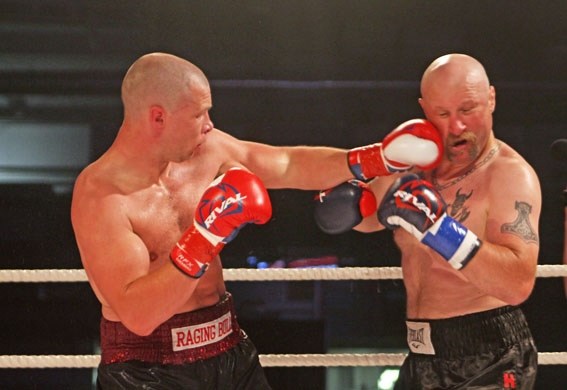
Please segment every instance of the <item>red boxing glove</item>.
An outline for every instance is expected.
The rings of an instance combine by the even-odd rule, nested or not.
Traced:
[[[194,223],[182,236],[171,251],[170,256],[173,263],[182,271],[191,277],[198,278],[206,271],[209,262],[221,251],[225,244],[235,238],[241,228],[249,223],[264,224],[271,218],[272,209],[271,204],[267,191],[257,176],[243,169],[233,168],[213,181],[205,191],[196,209]]]
[[[413,119],[403,123],[385,137],[383,142],[353,149],[348,152],[348,162],[350,170],[358,180],[369,180],[377,176],[386,176],[391,174],[408,170],[415,166],[425,170],[433,169],[439,164],[443,155],[443,144],[440,134],[430,121],[422,119]]]

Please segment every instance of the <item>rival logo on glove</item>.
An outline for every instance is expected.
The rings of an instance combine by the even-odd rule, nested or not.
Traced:
[[[239,204],[238,208],[231,213],[241,212],[242,205],[241,201],[248,197],[242,196],[239,192],[234,198],[231,197],[223,200],[220,206],[213,209],[209,215],[204,221],[205,226],[208,228],[215,222],[216,218],[226,210],[233,204]]]
[[[248,197],[243,195],[234,187],[227,184],[221,184],[214,188],[215,192],[222,191],[222,194],[215,193],[214,198],[204,200],[202,205],[198,211],[198,215],[197,222],[208,229],[210,229],[218,217],[222,214],[226,215],[242,213],[243,209],[242,201]],[[215,205],[220,201],[220,205],[215,207]],[[206,194],[202,198],[206,198]]]
[[[418,198],[412,194],[401,190],[399,190],[394,193],[394,196],[400,198],[403,202],[397,202],[398,206],[403,208],[410,204],[414,206],[421,211],[425,213],[428,219],[434,224],[438,218],[438,216],[432,213],[431,209],[422,202],[420,202]]]
[[[403,209],[411,209],[415,208],[423,212],[431,224],[426,224],[426,227],[433,225],[440,217],[444,212],[443,208],[431,202],[430,194],[426,193],[426,192],[418,179],[404,184],[392,195],[396,198],[396,207]]]
[[[187,274],[191,275],[193,277],[198,278],[204,274],[208,267],[208,264],[205,264],[195,259],[189,259],[184,256],[183,252],[179,252],[176,256],[172,257],[174,264],[183,270]],[[180,250],[185,251],[185,246],[177,244],[177,248],[182,249]]]

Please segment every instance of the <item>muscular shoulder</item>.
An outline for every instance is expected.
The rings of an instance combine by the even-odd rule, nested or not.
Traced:
[[[226,170],[221,167],[239,165],[238,162],[242,160],[242,156],[244,152],[244,142],[233,136],[221,130],[215,128],[207,134],[207,140],[195,157],[199,160],[199,164],[205,164],[217,167],[219,171]]]
[[[106,168],[106,164],[102,160],[98,160],[86,167],[77,177],[74,188],[74,200],[93,200],[103,198],[107,195],[120,193],[121,191],[113,174]]]
[[[111,178],[103,173],[101,167],[95,162],[83,170],[77,178],[75,183],[71,207],[71,216],[73,224],[77,226],[83,223],[89,224],[93,222],[93,218],[99,217],[107,213],[116,213],[120,208],[121,190],[116,186]]]
[[[207,154],[213,154],[222,162],[233,157],[234,153],[236,153],[242,146],[242,141],[235,137],[221,130],[215,128],[207,135],[208,139],[205,145],[206,147]]]
[[[489,169],[490,184],[493,191],[499,188],[511,192],[539,194],[540,190],[540,184],[536,172],[526,160],[516,151],[506,144],[501,141],[501,149],[499,154]]]
[[[502,148],[498,157],[490,167],[490,183],[488,195],[490,215],[493,220],[503,222],[507,226],[520,218],[529,218],[531,226],[537,226],[541,209],[541,190],[539,180],[536,173],[529,163],[518,153],[506,144],[502,144]],[[499,232],[503,226],[497,226]]]
[[[278,148],[273,146],[257,142],[241,140],[233,136],[218,129],[215,129],[209,133],[210,137],[207,141],[204,150],[206,159],[215,158],[215,163],[219,163],[219,171],[223,172],[232,167],[238,166],[246,168],[257,173],[263,172],[263,169],[281,163],[286,156],[285,152],[282,152],[282,148]]]

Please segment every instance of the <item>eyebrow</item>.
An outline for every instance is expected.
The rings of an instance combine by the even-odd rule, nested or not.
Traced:
[[[465,106],[470,105],[474,105],[472,106],[478,105],[481,103],[477,100],[472,99],[468,99],[458,104],[457,109],[459,109]],[[435,110],[450,111],[449,109],[443,106],[433,106],[432,108]]]

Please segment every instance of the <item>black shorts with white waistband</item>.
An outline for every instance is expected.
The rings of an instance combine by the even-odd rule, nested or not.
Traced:
[[[530,389],[534,387],[537,370],[537,350],[524,315],[518,307],[507,306],[496,309],[447,319],[434,320],[422,319],[408,319],[408,344],[411,350],[400,370],[400,375],[394,389]],[[426,347],[429,342],[431,348],[425,348],[428,353],[420,353],[419,347]]]

